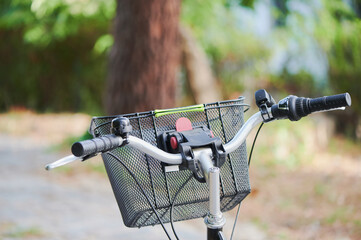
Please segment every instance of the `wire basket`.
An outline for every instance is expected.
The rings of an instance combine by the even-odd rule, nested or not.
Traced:
[[[209,192],[207,184],[198,182],[190,170],[183,170],[172,172],[165,171],[164,166],[161,162],[139,151],[128,146],[124,146],[110,151],[117,157],[130,169],[157,211],[163,222],[166,223],[170,221],[170,209],[178,191],[174,204],[173,213],[173,221],[178,221],[202,217],[206,215],[208,211]],[[188,118],[192,123],[192,127],[206,126],[213,132],[214,136],[219,137],[223,144],[231,140],[244,123],[243,115],[247,105],[243,103],[244,98],[240,97],[238,99],[188,107],[165,110],[160,110],[138,113],[121,115],[129,119],[133,129],[130,134],[157,146],[157,137],[165,131],[174,130],[176,120],[182,117]],[[124,223],[128,227],[140,227],[159,224],[159,221],[140,188],[126,169],[112,156],[108,154],[102,154],[103,159]],[[247,159],[246,145],[244,142],[237,150],[227,155],[227,159],[220,169],[220,180],[221,208],[222,212],[230,210],[242,201],[250,192],[250,188]],[[91,122],[90,131],[94,137],[110,134],[110,126],[112,119],[120,116],[107,116],[105,117],[94,117]]]

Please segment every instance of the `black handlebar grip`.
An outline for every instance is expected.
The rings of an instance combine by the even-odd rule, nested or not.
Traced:
[[[331,96],[327,96],[318,98],[310,99],[309,105],[311,112],[333,109],[333,108],[337,108],[351,106],[351,98],[348,92],[343,94],[340,94]]]
[[[343,107],[351,106],[351,98],[348,92],[343,94],[340,94],[331,96],[327,96],[313,99],[309,98],[299,97],[293,96],[289,96],[288,104],[289,108],[288,117],[291,121],[296,121],[305,116],[309,114],[314,112],[328,110]]]
[[[73,154],[74,155],[78,157],[89,156],[87,155],[95,154],[101,152],[109,151],[110,150],[120,146],[123,142],[123,138],[113,135],[106,135],[104,136],[88,140],[77,142],[73,144],[71,150]]]

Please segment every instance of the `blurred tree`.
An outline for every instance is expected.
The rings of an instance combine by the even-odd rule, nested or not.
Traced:
[[[352,98],[352,108],[345,113],[348,115],[334,113],[337,119],[336,127],[339,132],[346,133],[350,136],[361,139],[361,133],[357,133],[357,129],[361,124],[361,86],[360,82],[361,78],[361,22],[359,12],[359,8],[361,1],[351,1],[351,4],[346,4],[344,1],[339,0],[335,1],[324,1],[324,8],[319,11],[319,23],[316,37],[323,48],[327,53],[329,65],[329,80],[332,88],[337,91],[350,93]]]
[[[251,32],[246,30],[249,22],[240,22],[240,15],[249,15],[252,10],[255,0],[222,0],[202,1],[182,0],[182,6],[181,19],[182,23],[192,31],[192,35],[203,49],[206,54],[218,87],[222,92],[223,97],[228,98],[238,96],[244,91],[250,89],[249,86],[257,83],[256,79],[265,74],[266,65],[271,53],[267,45],[262,39],[258,38]]]
[[[55,0],[51,1],[33,0],[2,0],[0,4],[0,34],[2,42],[0,46],[0,74],[1,78],[0,97],[0,110],[4,111],[15,105],[42,111],[84,111],[98,115],[101,111],[101,104],[103,84],[105,76],[106,54],[107,49],[112,43],[112,39],[108,32],[109,21],[113,16],[115,6],[114,1],[102,0],[69,1]]]
[[[203,103],[219,101],[221,98],[219,88],[216,82],[210,65],[207,57],[203,49],[194,37],[191,31],[188,27],[180,25],[180,32],[182,55],[182,64],[185,72],[188,85],[194,102],[198,104]]]
[[[276,19],[275,24],[280,27],[287,25],[286,24],[287,16],[289,13],[289,11],[287,5],[288,0],[274,0],[272,1],[275,8],[276,15]]]
[[[128,0],[124,1],[118,0],[114,28],[114,44],[111,50],[109,68],[109,75],[107,83],[106,100],[106,111],[110,114],[149,110],[149,109],[170,107],[175,104],[175,88],[177,69],[179,62],[178,26],[179,22],[180,0],[165,0],[161,1],[153,0],[136,1]]]

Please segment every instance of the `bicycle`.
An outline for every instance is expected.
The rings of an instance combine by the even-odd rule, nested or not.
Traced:
[[[255,98],[259,111],[244,122],[243,115],[249,108],[242,97],[238,99],[185,107],[114,116],[94,117],[91,122],[90,131],[94,138],[72,144],[72,155],[45,166],[47,170],[78,160],[84,161],[101,153],[124,223],[128,227],[140,227],[161,224],[168,238],[172,239],[163,224],[170,222],[174,235],[179,240],[172,222],[202,217],[207,227],[207,239],[225,239],[222,231],[225,221],[222,212],[230,210],[238,205],[238,211],[241,201],[251,192],[248,173],[248,168],[257,136],[263,124],[282,119],[297,121],[313,112],[343,109],[351,105],[351,98],[348,93],[312,99],[290,95],[276,103],[270,94],[262,89],[255,92]],[[250,131],[260,125],[253,143],[248,161],[245,140]]]

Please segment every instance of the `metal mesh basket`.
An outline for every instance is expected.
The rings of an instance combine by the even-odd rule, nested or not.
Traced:
[[[170,222],[170,209],[176,194],[183,184],[184,186],[179,192],[175,200],[173,212],[173,221],[178,221],[196,218],[205,216],[208,211],[208,188],[206,183],[201,183],[194,179],[191,171],[187,170],[172,172],[166,172],[159,161],[139,151],[128,146],[124,146],[110,151],[116,156],[130,169],[142,187],[164,223]],[[188,118],[192,123],[192,127],[207,126],[224,144],[231,140],[244,123],[243,115],[245,107],[243,103],[244,98],[200,105],[195,108],[181,108],[168,111],[153,111],[121,115],[128,118],[133,128],[131,134],[157,146],[157,136],[165,131],[174,130],[176,120],[182,117]],[[125,225],[129,227],[139,227],[160,224],[151,207],[139,187],[128,172],[115,158],[108,154],[102,154],[104,163]],[[250,193],[250,187],[248,171],[246,146],[244,142],[236,151],[227,155],[227,159],[220,169],[221,210],[226,211],[232,209]],[[106,117],[96,117],[92,119],[90,131],[93,135],[99,137],[110,133],[111,120],[118,116],[108,116]]]

